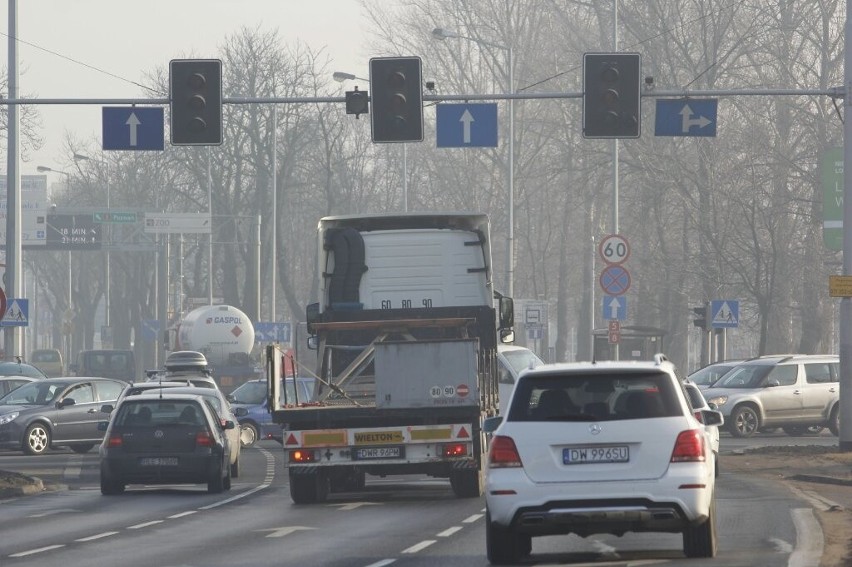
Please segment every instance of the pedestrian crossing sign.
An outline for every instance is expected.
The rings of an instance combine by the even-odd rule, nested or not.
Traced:
[[[710,324],[711,328],[734,328],[738,327],[739,313],[739,304],[738,300],[713,300],[711,303],[711,319]]]
[[[28,326],[28,299],[22,299],[9,299],[7,303],[7,308],[5,313],[0,321],[0,326],[6,327],[13,326]]]

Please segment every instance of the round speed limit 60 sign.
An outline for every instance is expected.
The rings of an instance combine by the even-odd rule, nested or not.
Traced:
[[[620,264],[626,261],[630,254],[630,247],[628,241],[623,235],[613,234],[603,238],[599,245],[599,255],[605,263],[612,265]]]

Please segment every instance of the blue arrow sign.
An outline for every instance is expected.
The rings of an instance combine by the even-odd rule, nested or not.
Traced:
[[[497,103],[478,103],[476,104],[440,104],[436,106],[436,133],[437,147],[497,147]]]
[[[257,322],[254,324],[255,334],[255,342],[275,342],[288,343],[291,339],[291,324],[288,322]]]
[[[715,137],[717,120],[717,99],[658,99],[656,104],[655,131],[655,136],[704,137]]]
[[[739,300],[713,300],[711,303],[711,317],[710,324],[711,328],[734,328],[738,327],[739,311]]]
[[[160,107],[102,107],[103,150],[157,150],[162,151],[164,147],[164,110]]]
[[[606,320],[617,320],[622,321],[626,319],[627,311],[627,300],[626,296],[620,296],[604,295],[602,303],[602,318]]]

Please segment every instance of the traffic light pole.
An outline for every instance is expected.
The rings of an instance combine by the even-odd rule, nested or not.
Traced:
[[[847,452],[852,451],[852,396],[852,297],[843,297],[840,302],[839,315],[840,408],[840,421],[839,450]],[[852,275],[852,113],[852,96],[846,96],[844,102],[843,140],[844,154],[843,244],[843,275]],[[847,94],[852,92],[852,24],[849,19],[852,14],[852,0],[846,0],[846,18],[844,34],[844,83]]]

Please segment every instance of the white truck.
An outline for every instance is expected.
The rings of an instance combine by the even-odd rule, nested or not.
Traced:
[[[498,414],[498,341],[512,341],[513,301],[493,291],[489,222],[486,215],[429,213],[325,217],[318,225],[320,302],[307,306],[309,345],[317,350],[315,391],[311,401],[279,399],[282,373],[283,348],[273,345],[266,348],[266,366],[273,421],[284,426],[283,439],[289,470],[291,500],[299,504],[323,501],[329,492],[361,489],[367,475],[423,474],[449,479],[456,497],[478,497],[482,493],[486,438],[481,428],[484,418]]]

